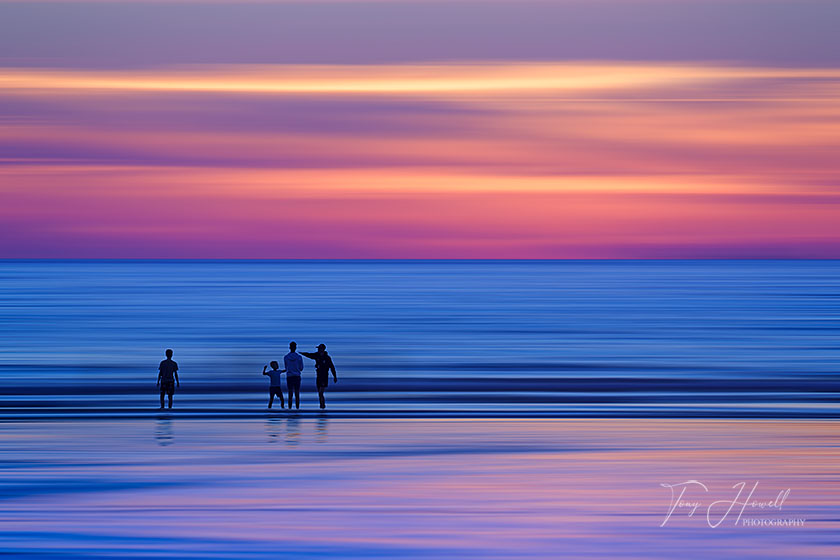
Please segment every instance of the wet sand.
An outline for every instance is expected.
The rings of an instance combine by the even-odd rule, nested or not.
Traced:
[[[593,419],[383,418],[335,418],[328,415],[276,413],[257,418],[201,419],[161,413],[147,418],[8,422],[1,426],[2,499],[0,503],[0,553],[13,559],[45,554],[76,558],[175,556],[189,558],[341,557],[346,558],[836,558],[840,553],[840,495],[838,425],[833,421],[801,420]],[[661,485],[697,481],[688,485],[683,506],[671,509],[671,491]],[[725,514],[730,501],[748,502]],[[744,493],[737,500],[738,484],[744,482]]]

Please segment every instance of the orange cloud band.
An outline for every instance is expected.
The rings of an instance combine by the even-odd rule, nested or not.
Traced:
[[[0,70],[0,89],[33,91],[54,90],[115,91],[138,92],[146,91],[290,94],[353,94],[430,95],[474,94],[480,92],[582,92],[627,90],[757,79],[839,79],[840,69],[790,69],[669,64],[543,63],[520,63],[421,65],[218,65],[191,66],[157,71],[106,71],[8,68]]]

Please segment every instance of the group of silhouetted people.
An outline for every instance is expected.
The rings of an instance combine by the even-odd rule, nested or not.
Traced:
[[[319,345],[316,352],[296,352],[297,346],[295,342],[289,342],[290,351],[283,357],[285,369],[281,370],[277,361],[270,362],[271,371],[264,365],[263,374],[270,377],[269,396],[268,408],[272,408],[275,395],[280,398],[281,409],[284,405],[283,392],[281,382],[281,374],[286,372],[286,384],[288,392],[288,409],[292,408],[293,396],[296,409],[300,409],[299,396],[301,381],[301,375],[304,368],[302,356],[315,360],[316,376],[316,386],[318,390],[320,409],[326,408],[324,393],[327,387],[330,373],[332,374],[333,380],[337,382],[336,370],[324,344]]]
[[[275,396],[280,400],[281,408],[285,407],[281,374],[286,373],[286,386],[288,393],[288,409],[292,408],[293,396],[296,409],[300,409],[300,392],[302,372],[304,368],[302,355],[315,361],[316,377],[316,387],[318,391],[320,408],[326,409],[325,397],[324,393],[328,385],[330,373],[332,374],[333,382],[337,382],[336,370],[332,360],[326,349],[326,345],[322,344],[318,345],[316,352],[296,352],[296,342],[289,342],[290,352],[283,357],[284,369],[280,370],[278,361],[271,361],[269,366],[264,366],[262,374],[270,377],[268,408],[272,408]],[[160,389],[160,408],[164,409],[165,397],[168,397],[168,407],[172,408],[175,386],[180,387],[180,382],[178,376],[178,364],[172,360],[173,350],[166,349],[166,359],[160,362],[157,385]]]

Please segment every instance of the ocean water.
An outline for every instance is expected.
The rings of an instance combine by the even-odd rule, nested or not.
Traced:
[[[235,559],[286,558],[663,559],[827,559],[840,557],[840,506],[837,373],[840,354],[840,263],[834,261],[382,262],[256,261],[1,261],[0,266],[0,556],[7,558],[168,558]],[[300,411],[266,410],[265,362],[282,357],[290,339],[307,351],[323,341],[335,360],[340,381],[328,388],[328,410],[318,412],[311,360],[306,363]],[[157,411],[156,367],[166,347],[174,348],[182,383],[172,410]]]
[[[182,383],[175,404],[181,414],[247,414],[264,410],[268,380],[261,375],[262,366],[283,356],[291,339],[306,351],[325,342],[336,364],[340,381],[328,390],[328,403],[334,414],[467,415],[729,417],[838,417],[840,355],[840,261],[0,261],[0,415],[141,414],[157,406],[156,369],[166,347],[174,349]],[[315,406],[313,362],[307,359],[303,382],[304,410]]]

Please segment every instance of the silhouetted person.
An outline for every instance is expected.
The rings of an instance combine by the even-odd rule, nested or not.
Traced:
[[[281,404],[281,408],[284,408],[284,400],[281,379],[282,373],[287,370],[279,370],[279,365],[277,361],[271,361],[270,365],[272,369],[267,371],[268,366],[264,366],[262,374],[270,377],[269,396],[268,409],[272,408],[273,401],[275,395],[279,397]]]
[[[301,355],[296,352],[296,342],[293,341],[289,343],[290,352],[284,356],[284,363],[286,370],[286,379],[288,391],[288,408],[292,409],[292,398],[294,394],[296,408],[299,409],[299,396],[301,381],[301,373],[304,368],[303,361]]]
[[[174,391],[176,385],[180,387],[178,375],[178,366],[176,362],[172,360],[173,350],[169,349],[165,350],[166,359],[160,362],[159,369],[159,374],[157,380],[157,385],[160,389],[160,408],[164,409],[164,396],[168,394],[168,407],[172,409]]]
[[[316,384],[319,395],[320,408],[325,409],[325,401],[324,392],[328,384],[329,374],[331,371],[335,382],[337,382],[336,370],[331,358],[326,351],[326,347],[323,343],[317,347],[318,351],[313,353],[305,352],[301,352],[302,355],[315,360],[316,374]]]

